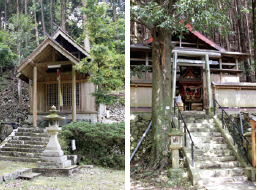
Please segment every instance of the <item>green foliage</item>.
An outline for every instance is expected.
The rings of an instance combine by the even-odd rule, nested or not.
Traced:
[[[136,77],[140,78],[144,77],[144,73],[142,72],[146,72],[150,70],[149,67],[148,67],[145,65],[137,65],[131,69],[130,70],[130,77],[134,76],[138,76]]]
[[[82,161],[88,164],[92,164],[99,165],[107,167],[115,168],[124,169],[125,165],[125,124],[124,122],[117,124],[108,124],[98,123],[94,124],[89,122],[74,122],[62,127],[62,131],[59,133],[59,137],[62,143],[66,146],[71,144],[71,140],[74,139],[76,140],[77,155],[78,154],[82,156]],[[69,148],[68,151],[71,152],[71,148]]]
[[[98,5],[89,6],[89,8],[85,8],[83,11],[87,16],[83,26],[86,30],[90,40],[90,56],[86,58],[75,67],[82,72],[86,73],[86,72],[90,71],[91,75],[89,81],[93,83],[98,86],[98,92],[93,94],[96,98],[97,103],[106,103],[110,100],[111,104],[114,98],[108,97],[109,92],[121,89],[125,83],[125,27],[125,19],[118,19],[117,22],[113,22],[111,17],[107,13],[107,9],[110,8],[110,4],[102,3]]]
[[[14,61],[17,57],[17,55],[13,53],[10,49],[8,45],[5,44],[7,34],[1,31],[0,32],[0,56],[1,70],[6,67],[11,66],[14,62]]]
[[[185,24],[190,23],[195,30],[206,32],[204,33],[208,35],[211,28],[218,28],[220,33],[224,36],[230,32],[231,21],[227,15],[227,11],[231,3],[227,0],[221,0],[220,5],[217,3],[215,3],[211,0],[190,0],[166,1],[162,4],[159,4],[158,1],[147,0],[145,3],[136,3],[131,1],[132,5],[130,9],[131,15],[131,20],[138,21],[147,27],[151,30],[152,27],[159,27],[171,32],[171,33],[182,32],[187,31]],[[182,19],[185,22],[181,22]],[[222,7],[219,6],[222,5]]]

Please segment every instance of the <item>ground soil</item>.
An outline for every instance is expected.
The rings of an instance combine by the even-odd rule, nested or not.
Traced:
[[[41,176],[29,181],[23,180],[12,180],[8,182],[4,182],[0,183],[0,189],[17,190],[15,189],[30,190],[34,189],[37,190],[71,190],[98,189],[96,190],[103,189],[118,190],[125,189],[125,170],[116,170],[95,166],[92,168],[83,168],[83,165],[73,176],[69,177],[45,177]],[[8,167],[11,167],[12,162],[11,161]],[[0,161],[1,166],[2,161]],[[20,163],[23,164],[25,163]]]

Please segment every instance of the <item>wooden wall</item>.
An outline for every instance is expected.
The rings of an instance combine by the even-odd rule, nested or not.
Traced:
[[[238,76],[234,74],[223,73],[219,74],[215,74],[211,73],[211,81],[214,82],[240,82],[239,76]]]
[[[90,93],[94,92],[96,90],[94,85],[93,83],[83,82],[85,83],[81,83],[81,111],[96,111],[96,107],[95,98],[90,95]]]
[[[130,90],[130,107],[152,107],[152,87],[131,87]]]
[[[215,95],[216,99],[218,102],[222,107],[256,107],[256,89],[251,89],[253,90],[247,89],[235,89],[231,88],[227,87],[229,88],[216,88],[215,91]]]

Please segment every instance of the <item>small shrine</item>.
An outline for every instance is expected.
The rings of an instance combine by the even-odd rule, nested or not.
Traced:
[[[179,93],[182,98],[182,100],[184,103],[185,109],[183,110],[201,110],[203,109],[202,106],[203,99],[202,94],[202,84],[201,73],[201,69],[197,67],[192,67],[190,66],[183,70],[178,80],[179,84]]]

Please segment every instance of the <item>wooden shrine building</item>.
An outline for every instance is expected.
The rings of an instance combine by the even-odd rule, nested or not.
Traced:
[[[96,120],[97,114],[96,110],[95,99],[89,94],[95,91],[95,87],[93,83],[89,83],[87,79],[90,73],[81,73],[78,71],[74,70],[73,66],[80,62],[80,60],[88,56],[89,55],[83,47],[75,43],[75,42],[66,32],[59,28],[52,36],[48,36],[22,63],[17,69],[19,78],[24,81],[30,84],[29,87],[29,102],[30,108],[29,112],[30,114],[28,119],[33,121],[33,126],[37,126],[37,120],[43,115],[49,114],[50,107],[54,105],[60,109],[60,113],[65,115],[66,119],[72,119],[72,121],[76,121],[76,119],[81,119]],[[60,70],[61,80],[61,89],[63,102],[63,106],[59,107],[58,95],[57,68]]]
[[[256,83],[252,83],[240,82],[240,78],[239,75],[244,71],[239,69],[239,63],[244,60],[250,57],[250,54],[237,52],[228,51],[213,42],[197,31],[193,31],[191,26],[187,24],[189,32],[184,34],[184,39],[180,39],[179,36],[172,36],[171,42],[174,43],[179,42],[172,51],[174,57],[171,59],[172,75],[172,99],[179,95],[181,96],[184,106],[184,110],[202,110],[212,107],[212,96],[218,101],[222,107],[252,108],[256,107]],[[130,46],[130,65],[131,69],[138,65],[144,65],[148,67],[149,71],[144,73],[142,78],[135,76],[131,76],[130,95],[130,108],[150,108],[152,103],[152,52],[151,47],[152,37],[145,42],[150,46],[145,46],[139,43],[134,44]],[[171,107],[173,107],[174,102],[171,102]]]

